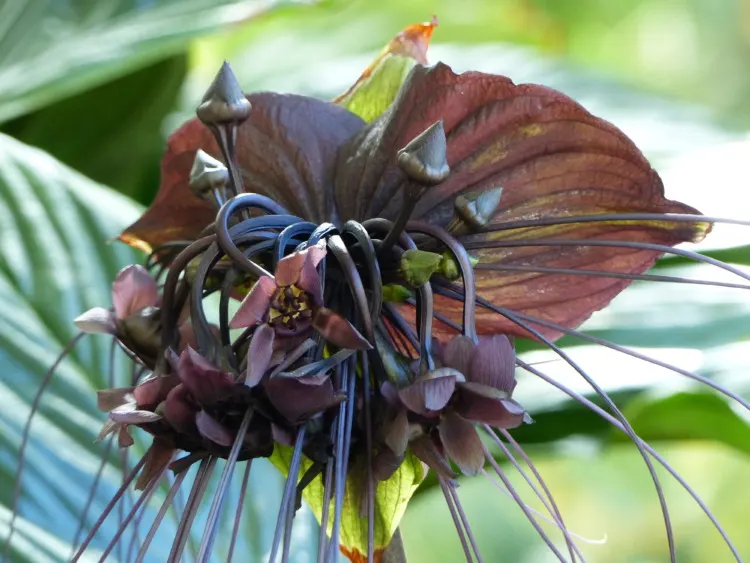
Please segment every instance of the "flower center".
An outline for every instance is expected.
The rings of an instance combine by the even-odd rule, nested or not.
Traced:
[[[294,285],[279,288],[273,298],[271,304],[269,315],[269,324],[275,327],[281,327],[291,330],[302,328],[309,322],[312,317],[311,301],[308,293]]]

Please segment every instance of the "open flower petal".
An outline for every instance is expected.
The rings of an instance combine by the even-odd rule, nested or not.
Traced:
[[[504,222],[554,216],[589,215],[620,212],[695,213],[693,208],[665,199],[661,180],[634,144],[618,128],[596,117],[565,95],[540,85],[516,85],[508,78],[475,72],[456,75],[448,66],[441,64],[429,68],[416,66],[389,111],[362,130],[342,148],[336,180],[336,198],[341,218],[395,217],[401,204],[397,196],[405,180],[396,163],[396,152],[438,119],[443,120],[448,146],[448,162],[453,173],[441,184],[430,189],[419,202],[412,217],[446,227],[454,217],[457,195],[474,196],[501,186],[503,190],[498,208],[480,234],[467,229],[456,233],[483,265],[501,264],[573,268],[584,267],[636,274],[647,270],[660,255],[653,251],[599,247],[528,247],[496,248],[491,245],[510,240],[531,240],[544,238],[623,239],[672,245],[701,238],[708,229],[708,224],[661,221],[604,222],[506,230],[493,230]],[[501,306],[569,326],[577,326],[628,285],[627,279],[522,272],[504,273],[478,269],[476,279],[479,295]],[[477,327],[480,333],[527,334],[513,322],[478,307]],[[436,309],[460,321],[462,304],[437,296]],[[539,329],[552,337],[557,332]]]
[[[264,275],[254,284],[252,289],[242,302],[229,324],[231,329],[243,328],[264,322],[269,310],[272,299],[278,288],[278,286],[275,280]]]
[[[416,413],[425,415],[439,411],[444,408],[452,396],[456,385],[456,377],[452,375],[432,378],[424,378],[416,381],[410,385],[399,389],[398,393],[400,399],[407,408]]]
[[[344,348],[360,350],[367,350],[372,347],[368,342],[354,327],[351,323],[338,314],[329,309],[323,307],[315,311],[313,318],[313,326],[326,340],[339,347]]]
[[[158,302],[158,292],[157,283],[143,266],[137,265],[129,265],[119,272],[113,284],[112,295],[115,314],[118,319],[123,319],[147,307],[155,307]]]
[[[263,92],[246,96],[252,105],[249,117],[238,129],[236,147],[237,157],[246,191],[269,196],[296,215],[318,223],[336,218],[335,206],[329,186],[333,183],[333,168],[339,146],[364,124],[360,118],[337,105],[301,96]],[[215,215],[209,203],[193,195],[187,184],[196,151],[200,148],[217,159],[222,157],[212,134],[199,120],[193,119],[177,130],[168,140],[166,154],[162,162],[162,179],[156,199],[143,216],[121,234],[121,240],[140,248],[149,249],[173,240],[195,240],[201,231],[214,220]]]
[[[452,405],[456,412],[466,419],[490,425],[494,427],[508,429],[520,426],[528,417],[524,408],[518,403],[510,398],[509,394],[492,387],[476,383],[467,383],[459,385],[458,400]]]
[[[503,335],[479,336],[479,341],[470,360],[470,368],[466,375],[468,381],[482,384],[511,393],[516,385],[515,376],[515,352],[512,344],[507,336]]]
[[[484,467],[485,457],[481,442],[473,424],[450,410],[442,416],[438,429],[441,440],[449,458],[454,461],[464,474],[469,476],[476,475]]]
[[[245,383],[248,387],[254,387],[259,383],[269,367],[274,350],[273,346],[275,337],[275,332],[270,325],[263,324],[254,332],[249,346],[247,368]]]

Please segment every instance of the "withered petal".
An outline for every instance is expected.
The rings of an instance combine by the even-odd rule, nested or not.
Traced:
[[[171,462],[175,454],[176,450],[168,441],[155,437],[152,443],[145,455],[145,463],[136,483],[135,490],[145,490],[151,482],[160,476]]]
[[[133,394],[134,387],[125,387],[121,388],[112,388],[97,391],[97,408],[103,412],[109,412],[116,408],[129,403],[135,402],[135,398]]]
[[[660,221],[607,222],[493,231],[496,226],[514,220],[531,220],[542,217],[631,212],[674,213],[697,213],[693,208],[665,198],[661,180],[635,145],[615,126],[590,114],[577,103],[557,91],[538,85],[517,85],[507,78],[475,72],[457,75],[444,63],[428,68],[419,65],[413,69],[392,107],[376,121],[359,131],[341,150],[335,186],[338,209],[342,219],[360,219],[380,216],[392,219],[398,214],[400,198],[396,197],[404,181],[396,163],[396,151],[432,123],[442,118],[447,136],[449,164],[452,172],[446,181],[430,189],[416,207],[413,216],[447,228],[455,216],[454,204],[458,196],[503,188],[498,207],[482,233],[474,233],[467,227],[455,231],[462,243],[467,244],[480,263],[573,268],[584,267],[640,274],[654,264],[660,253],[600,247],[533,247],[491,248],[491,242],[562,237],[582,240],[612,238],[673,245],[705,235],[706,224]],[[628,286],[629,280],[526,272],[501,273],[478,269],[475,276],[479,295],[501,306],[574,328]],[[496,314],[478,307],[477,328],[481,334],[501,332],[528,335],[522,328]],[[436,296],[435,308],[455,320],[461,320],[462,303]],[[554,330],[538,329],[547,336],[559,336]]]
[[[483,468],[485,460],[484,451],[479,437],[473,424],[450,410],[441,417],[438,429],[441,441],[449,458],[454,461],[464,474],[468,476],[476,475]]]
[[[237,156],[245,190],[270,197],[288,209],[293,214],[317,223],[336,219],[336,212],[331,189],[338,147],[365,124],[359,117],[334,104],[302,96],[262,92],[246,96],[252,105],[249,118],[239,127],[237,137]],[[193,195],[187,184],[196,150],[201,149],[219,159],[220,152],[212,134],[199,120],[193,119],[182,126],[168,140],[167,151],[162,162],[162,179],[156,198],[145,214],[121,235],[122,240],[140,248],[154,248],[166,242],[177,240],[195,240],[200,232],[214,220],[215,213],[209,204]]]
[[[158,301],[158,292],[157,283],[142,265],[129,265],[121,270],[116,277],[112,289],[112,297],[115,314],[118,319],[124,319],[142,309],[156,306]]]

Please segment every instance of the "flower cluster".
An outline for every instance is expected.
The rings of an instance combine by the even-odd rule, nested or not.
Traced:
[[[532,419],[513,397],[517,366],[535,372],[515,356],[514,337],[530,337],[550,345],[605,305],[675,244],[701,238],[710,227],[692,208],[664,198],[659,177],[627,136],[558,92],[537,85],[516,85],[504,77],[476,73],[456,74],[446,65],[425,66],[424,53],[434,22],[406,29],[374,64],[387,65],[390,58],[408,59],[413,68],[396,96],[378,110],[359,111],[358,87],[369,87],[370,71],[336,103],[273,93],[243,94],[228,65],[223,66],[192,119],[171,137],[163,163],[162,186],[154,204],[120,238],[150,252],[148,267],[128,266],[118,275],[113,288],[113,310],[95,308],[75,320],[83,331],[111,334],[141,369],[131,386],[100,391],[99,408],[109,414],[99,437],[116,434],[120,447],[131,446],[134,426],[153,436],[153,444],[130,478],[148,495],[170,467],[177,475],[176,488],[193,462],[200,464],[191,501],[181,519],[169,561],[178,561],[216,459],[226,459],[225,473],[216,492],[200,548],[200,561],[208,561],[229,477],[237,464],[266,456],[288,477],[270,557],[288,551],[294,512],[303,497],[321,522],[319,561],[335,561],[340,551],[353,561],[376,561],[399,546],[397,528],[406,503],[428,470],[436,472],[468,557],[474,542],[455,493],[458,472],[473,476],[496,462],[480,437],[493,440]],[[367,521],[362,530],[341,529],[346,511]],[[96,533],[96,526],[75,556],[80,557]],[[389,498],[398,504],[385,511],[377,503]],[[581,266],[602,275],[575,276]],[[558,517],[574,559],[577,551]],[[626,420],[614,421],[635,437]],[[208,312],[208,295],[218,295]]]

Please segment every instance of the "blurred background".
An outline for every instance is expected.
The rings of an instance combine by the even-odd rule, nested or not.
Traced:
[[[137,255],[118,244],[106,244],[150,203],[159,184],[159,161],[167,135],[190,116],[223,59],[230,61],[244,89],[296,92],[328,99],[345,90],[389,40],[406,25],[439,16],[429,57],[460,70],[481,70],[558,88],[629,134],[663,175],[668,196],[693,205],[708,215],[750,219],[750,0],[469,0],[239,1],[203,0],[0,0],[0,445],[0,535],[5,538],[22,429],[43,374],[73,334],[71,319],[88,307],[109,303],[109,284],[117,269]],[[535,379],[521,376],[516,397],[531,411],[537,423],[515,433],[548,481],[570,529],[592,541],[582,547],[590,562],[653,563],[669,560],[657,497],[637,450],[600,420]],[[637,431],[671,461],[714,511],[743,555],[750,559],[750,433],[745,412],[669,371],[567,338],[570,354],[616,399]],[[106,385],[107,342],[88,341],[56,374],[33,428],[12,561],[65,561],[104,447],[92,443],[103,417],[96,411],[94,389]],[[589,332],[682,368],[700,372],[750,399],[750,301],[746,290],[638,282],[585,325]],[[554,560],[514,502],[484,479],[463,481],[460,493],[486,562],[533,563]],[[439,489],[429,478],[409,507],[402,527],[410,562],[462,561],[462,552]],[[688,495],[661,470],[676,532],[679,561],[686,563],[734,561],[719,535]],[[279,477],[258,463],[246,510],[244,561],[261,561],[275,524]],[[742,268],[750,265],[750,231],[719,226],[698,249]],[[527,362],[544,362],[543,370],[581,393],[590,393],[572,371],[538,346],[520,343]],[[658,273],[737,282],[717,269],[670,257],[657,266]],[[128,462],[112,452],[89,518],[89,525],[116,486],[118,469]],[[315,522],[305,515],[296,531],[296,562],[313,561]],[[540,508],[516,476],[511,476],[532,507]]]

